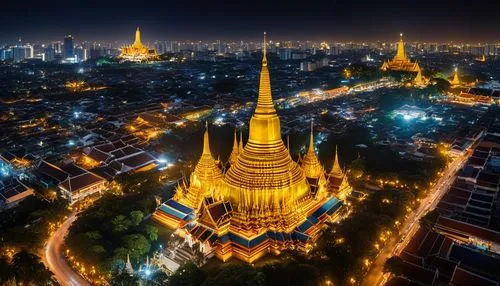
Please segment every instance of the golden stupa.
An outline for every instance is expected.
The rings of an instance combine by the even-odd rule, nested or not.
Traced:
[[[458,70],[456,67],[454,70],[454,74],[453,78],[450,82],[450,83],[452,86],[453,87],[457,87],[461,85],[461,84],[458,74]]]
[[[127,61],[140,62],[144,62],[149,61],[158,60],[159,58],[155,50],[151,49],[141,43],[141,36],[139,26],[135,33],[135,39],[133,44],[129,46],[125,46],[121,48],[121,52],[119,58]]]
[[[235,131],[232,151],[229,159],[230,167],[223,175],[212,156],[209,149],[208,128],[205,132],[203,153],[193,173],[189,186],[185,183],[179,186],[175,196],[160,206],[153,216],[159,222],[176,229],[178,233],[189,237],[189,241],[199,241],[206,256],[214,255],[223,261],[233,257],[251,263],[267,253],[278,253],[285,249],[293,248],[308,251],[320,233],[321,226],[334,215],[343,203],[332,195],[333,191],[329,189],[324,170],[315,154],[312,129],[309,149],[302,162],[302,166],[293,161],[281,138],[280,120],[275,109],[272,97],[264,37],[263,57],[257,104],[249,125],[249,140],[243,147],[241,132],[238,144]]]
[[[400,35],[400,39],[397,45],[397,50],[396,54],[392,60],[386,60],[381,67],[381,70],[386,71],[390,70],[393,71],[419,72],[420,68],[417,62],[414,63],[410,61],[406,54],[405,50],[402,32]]]

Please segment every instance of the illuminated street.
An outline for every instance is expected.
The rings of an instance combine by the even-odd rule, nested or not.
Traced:
[[[63,222],[59,228],[52,235],[47,242],[43,259],[45,264],[50,268],[59,283],[64,286],[80,286],[91,285],[90,283],[72,269],[67,263],[63,254],[64,239],[70,226],[76,218],[76,214],[72,214],[67,220]]]
[[[392,237],[386,246],[382,250],[367,274],[362,284],[367,286],[372,285],[383,285],[387,281],[388,275],[384,275],[383,270],[385,262],[388,258],[394,255],[398,255],[419,228],[419,221],[421,217],[431,210],[435,208],[440,199],[449,189],[455,178],[456,173],[465,163],[470,155],[470,153],[466,153],[466,154],[453,159],[436,183],[431,189],[425,199],[421,200],[419,208],[410,215],[405,221],[400,230],[399,235]]]

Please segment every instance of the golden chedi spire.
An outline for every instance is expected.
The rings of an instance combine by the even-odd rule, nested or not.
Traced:
[[[143,45],[141,41],[140,30],[140,29],[138,26],[135,33],[135,39],[133,45],[133,46],[137,48],[138,47],[142,47]]]
[[[421,69],[419,68],[416,76],[414,80],[414,83],[417,85],[423,85],[424,83],[424,81],[421,73]]]
[[[234,165],[236,162],[237,158],[239,154],[239,148],[237,139],[236,128],[234,131],[234,138],[232,151],[230,155],[229,160],[230,165]]]
[[[190,177],[190,184],[187,193],[181,202],[192,208],[197,209],[202,200],[205,195],[211,195],[212,190],[219,185],[223,176],[216,161],[211,154],[209,142],[208,121],[206,124],[206,129],[204,133],[203,148],[202,154],[193,172]]]
[[[344,200],[349,196],[352,191],[353,190],[348,181],[347,176],[346,174],[343,178],[338,190],[336,194],[337,194],[337,196],[340,200]]]
[[[323,168],[316,155],[314,144],[313,129],[313,122],[311,119],[311,126],[309,146],[308,150],[302,161],[302,168],[304,171],[307,178],[319,178],[323,173]]]
[[[406,61],[407,59],[406,53],[405,52],[405,48],[404,46],[405,44],[403,40],[403,33],[400,33],[400,39],[397,46],[397,52],[395,57],[394,58],[395,61],[399,60],[400,61]]]
[[[243,142],[242,132],[240,129],[240,139],[239,143],[238,152],[240,153],[242,152],[244,147]]]
[[[331,177],[340,178],[344,176],[343,172],[340,166],[338,158],[338,149],[336,145],[335,149],[335,153],[334,162],[331,170],[329,174]]]
[[[264,34],[262,69],[260,76],[259,93],[256,107],[249,124],[249,138],[245,146],[239,155],[235,164],[229,168],[224,178],[225,187],[222,196],[229,199],[234,209],[239,211],[234,215],[247,225],[251,224],[258,228],[262,225],[263,220],[267,221],[266,224],[276,227],[291,223],[293,221],[286,218],[296,215],[294,208],[302,198],[308,195],[309,189],[303,171],[292,159],[281,138],[280,121],[273,104],[267,60]]]
[[[454,75],[452,80],[451,83],[450,81],[451,85],[456,86],[460,85],[460,82],[458,74],[458,70],[456,67],[454,70]]]

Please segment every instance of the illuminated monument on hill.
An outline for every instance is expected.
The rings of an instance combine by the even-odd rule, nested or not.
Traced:
[[[348,184],[345,176],[342,172],[334,171],[342,181],[335,187],[328,183],[329,177],[317,158],[314,146],[312,128],[309,148],[300,165],[293,161],[281,138],[280,120],[277,114],[273,103],[264,37],[263,55],[257,104],[249,125],[249,139],[244,147],[240,136],[239,147],[235,133],[229,168],[224,174],[218,167],[210,152],[208,126],[205,131],[202,155],[191,176],[189,184],[185,182],[179,185],[173,198],[162,204],[154,214],[153,218],[163,224],[175,229],[188,240],[199,242],[202,250],[206,256],[214,255],[223,261],[233,257],[251,263],[268,253],[277,253],[286,249],[297,249],[307,252],[318,237],[323,224],[333,216],[343,203],[335,197],[340,187],[346,192]],[[335,168],[340,169],[337,158]],[[344,198],[349,194],[343,193]]]
[[[417,72],[420,70],[418,63],[414,62],[414,63],[410,61],[406,54],[405,50],[402,32],[400,35],[400,39],[397,46],[397,52],[395,56],[392,60],[386,60],[381,67],[381,70],[386,71],[396,71]]]
[[[141,40],[141,36],[139,27],[138,27],[135,34],[135,39],[133,44],[129,46],[125,46],[121,48],[121,52],[119,58],[127,61],[140,62],[144,62],[158,60],[159,58],[155,50],[154,49],[150,49],[146,46],[142,44]]]

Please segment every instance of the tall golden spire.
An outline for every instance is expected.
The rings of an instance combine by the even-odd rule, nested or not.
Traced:
[[[298,164],[293,161],[281,137],[280,121],[273,104],[271,92],[266,50],[264,45],[258,99],[256,109],[250,120],[249,129],[249,137],[244,148],[240,151],[236,163],[229,168],[224,177],[225,186],[222,197],[229,198],[233,205],[233,209],[237,209],[241,214],[241,218],[245,223],[254,224],[259,223],[260,219],[264,219],[276,227],[286,227],[278,217],[270,218],[267,212],[271,212],[285,216],[295,216],[294,208],[300,200],[309,195],[309,187],[303,172]]]
[[[458,70],[456,67],[454,70],[454,76],[451,82],[450,82],[451,84],[457,86],[455,85],[460,85],[460,81],[458,75]]]
[[[209,143],[208,125],[208,121],[207,120],[205,125],[206,129],[204,133],[204,134],[203,153],[201,154],[206,154],[211,155],[211,153]]]
[[[141,38],[140,34],[140,30],[138,26],[135,33],[135,39],[133,45],[134,46],[142,46]]]
[[[313,127],[313,120],[311,120],[310,127],[310,139],[309,144],[308,153],[313,152],[315,152],[314,144]]]
[[[234,130],[234,138],[232,151],[230,155],[229,160],[230,165],[234,165],[236,163],[238,155],[239,155],[239,148],[237,139],[236,128]]]
[[[270,77],[267,65],[267,59],[266,34],[264,31],[263,52],[262,67],[260,76],[259,91],[257,106],[255,111],[255,115],[264,115],[271,116],[276,114],[276,110],[275,110],[272,98],[270,82]]]
[[[239,148],[238,149],[239,153],[241,153],[242,152],[244,147],[243,142],[242,131],[240,130]]]
[[[332,168],[330,172],[330,176],[333,176],[339,178],[343,176],[343,172],[340,166],[338,158],[338,149],[336,145],[335,149],[335,153],[334,162]]]
[[[405,44],[403,40],[403,33],[400,33],[400,39],[398,43],[396,56],[395,56],[394,60],[407,60],[406,54],[405,52],[405,48],[404,46]]]

